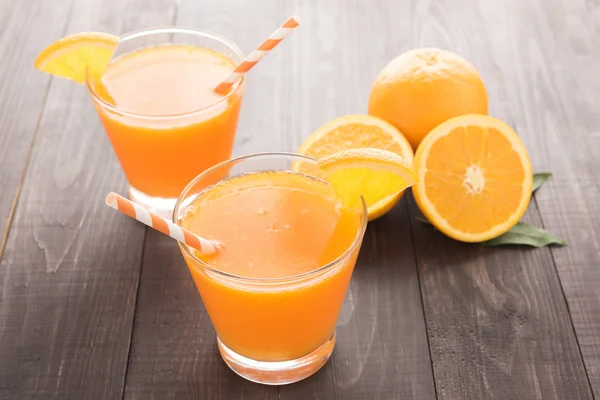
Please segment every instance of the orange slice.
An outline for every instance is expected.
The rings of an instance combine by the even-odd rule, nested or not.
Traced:
[[[361,207],[361,195],[368,208],[384,199],[394,195],[413,185],[417,181],[417,176],[411,164],[396,154],[385,150],[364,148],[343,151],[318,159],[317,164],[324,173],[325,178],[340,197],[343,205],[350,208]]]
[[[310,135],[298,149],[298,153],[319,159],[340,151],[361,148],[375,148],[387,150],[397,154],[403,158],[405,162],[412,163],[413,157],[413,150],[407,139],[392,125],[382,119],[367,115],[347,115],[332,120],[323,125]],[[369,221],[382,216],[397,204],[404,192],[401,191],[370,206],[368,210]]]
[[[419,177],[419,183],[413,187],[413,193],[420,210],[435,227],[453,239],[468,242],[481,242],[498,236],[509,230],[520,220],[530,202],[532,186],[532,168],[526,148],[514,130],[500,120],[486,115],[471,114],[450,119],[432,130],[421,143],[415,155],[415,168]]]
[[[34,63],[35,68],[47,73],[64,78],[71,79],[80,84],[86,81],[86,72],[95,78],[101,76],[104,70],[111,59],[118,42],[118,37],[109,34],[96,32],[86,32],[72,35],[61,39],[53,43],[40,53]]]

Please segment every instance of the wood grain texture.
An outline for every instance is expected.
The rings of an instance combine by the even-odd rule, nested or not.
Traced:
[[[306,381],[280,390],[281,398],[350,399],[432,399],[435,395],[408,219],[402,202],[395,210],[384,218],[369,224],[360,255],[338,323],[338,340],[333,357],[320,373]],[[380,69],[398,53],[411,25],[409,16],[404,12],[407,2],[379,2],[381,8],[371,1],[306,1],[280,7],[285,14],[298,13],[303,19],[303,25],[298,30],[298,38],[290,38],[290,53],[282,52],[282,57],[291,64],[282,83],[284,96],[277,103],[289,105],[284,122],[292,128],[295,150],[308,135],[322,124],[338,116],[366,112],[368,96],[371,86]]]
[[[4,255],[0,244],[0,399],[434,399],[591,399],[600,395],[600,191],[596,172],[600,167],[600,118],[595,102],[600,91],[600,2],[587,0],[374,0],[266,0],[257,4],[240,0],[96,0],[16,1],[0,0],[0,75],[0,161],[0,238],[7,238]],[[283,387],[259,386],[234,375],[219,357],[213,328],[174,241],[122,216],[102,205],[106,191],[124,191],[125,181],[85,89],[65,80],[51,79],[31,68],[36,54],[48,43],[66,33],[95,29],[118,33],[149,26],[176,24],[208,29],[231,39],[247,54],[291,13],[301,15],[304,24],[254,69],[249,76],[234,153],[238,155],[261,151],[293,151],[312,130],[338,115],[365,112],[370,85],[380,69],[396,55],[414,47],[437,46],[462,54],[481,71],[489,93],[492,114],[506,120],[524,138],[536,171],[552,171],[555,177],[538,192],[525,219],[566,239],[570,247],[546,249],[486,248],[454,242],[413,219],[419,213],[410,195],[387,216],[370,224],[338,325],[338,343],[332,359],[321,371],[303,382]],[[11,210],[16,210],[8,237],[4,233]],[[11,205],[21,189],[16,209]]]
[[[134,326],[133,336],[124,399],[230,399],[242,398],[277,399],[277,388],[257,385],[240,378],[227,367],[221,359],[217,348],[214,330],[178,248],[173,240],[155,232],[148,232]],[[217,1],[201,2],[185,1],[179,3],[175,13],[177,25],[206,29],[229,38],[240,45],[246,53],[262,38],[259,33],[255,37],[248,34],[255,31],[254,23],[262,25],[260,20],[233,16],[242,11],[236,4],[221,4]],[[258,104],[260,97],[252,97],[253,84],[248,82],[239,128],[242,133],[244,118],[249,118],[246,109],[249,103]],[[237,135],[237,154],[253,140],[252,135]]]
[[[598,179],[600,143],[600,115],[596,105],[600,91],[600,3],[591,1],[537,1],[516,3],[511,7],[497,5],[493,8],[482,8],[482,14],[489,31],[492,42],[490,47],[513,103],[510,111],[517,131],[524,137],[531,151],[532,160],[539,170],[551,171],[555,177],[536,194],[536,201],[545,227],[568,241],[569,247],[551,249],[551,256],[557,268],[593,391],[596,397],[600,397],[600,245],[598,239],[600,232],[600,183]],[[505,47],[498,46],[501,40]]]
[[[71,0],[60,0],[51,4],[42,0],[35,0],[30,2],[4,1],[0,3],[0,53],[4,61],[0,65],[0,73],[5,79],[0,80],[0,146],[0,187],[2,191],[0,198],[0,258],[5,244],[7,230],[27,162],[46,98],[50,77],[42,73],[33,71],[33,62],[37,54],[47,43],[47,37],[60,37],[68,21],[71,8]],[[52,20],[52,25],[46,22]]]
[[[245,381],[229,370],[220,358],[215,341],[215,334],[177,247],[168,239],[149,233],[146,245],[125,395],[126,399],[229,399],[246,398],[317,399],[404,398],[432,399],[435,395],[406,209],[401,207],[384,219],[371,225],[367,234],[338,326],[338,341],[332,360],[316,375],[300,383],[279,388],[259,386]],[[375,47],[359,32],[376,35],[377,40],[385,38],[388,32],[376,30],[376,18],[364,21],[360,17],[367,7],[365,2],[262,2],[261,7],[245,2],[207,2],[183,1],[179,6],[177,23],[208,29],[232,39],[247,53],[292,13],[302,16],[303,24],[254,69],[249,77],[237,135],[235,154],[274,150],[294,151],[304,138],[322,123],[339,115],[364,111],[369,87],[380,65],[366,62],[374,58],[384,62],[384,42]],[[386,11],[382,10],[376,16],[383,17]]]
[[[551,251],[547,249],[529,250],[514,248],[486,248],[454,242],[438,234],[432,234],[430,227],[413,222],[425,311],[438,397],[442,399],[591,399],[592,395]],[[526,6],[521,2],[464,2],[464,7],[456,7],[455,1],[415,3],[413,19],[420,22],[415,45],[431,45],[446,48],[459,53],[472,62],[482,74],[488,90],[492,114],[505,120],[519,132],[532,154],[535,169],[557,172],[554,165],[539,165],[539,154],[550,154],[544,146],[546,132],[542,128],[535,131],[519,129],[522,123],[532,117],[525,111],[541,110],[549,101],[549,96],[527,99],[527,107],[521,96],[539,92],[537,73],[544,73],[533,64],[529,54],[542,52],[544,44],[550,42],[554,26],[548,25],[543,29],[533,29],[550,15],[559,18],[561,7],[549,7],[547,3]],[[541,226],[540,214],[533,203],[526,217],[528,222]],[[515,80],[514,71],[531,73],[530,79]],[[548,64],[544,64],[544,71],[552,69],[550,61],[555,55],[547,49]],[[411,215],[418,214],[413,204]]]
[[[414,228],[431,354],[439,399],[511,399],[592,399],[584,368],[549,250],[526,251],[516,248],[485,248],[481,246],[456,243],[438,233],[432,235],[432,227],[415,222]],[[539,219],[531,217],[528,222],[539,223]]]
[[[124,398],[129,399],[236,399],[244,398],[257,399],[277,399],[277,387],[270,387],[254,384],[239,377],[229,369],[221,359],[217,347],[214,330],[178,248],[173,240],[155,231],[149,231],[144,254],[144,259],[134,326],[132,345]]]
[[[369,224],[346,299],[339,318],[337,328],[337,344],[332,358],[320,372],[303,382],[289,386],[281,387],[279,396],[283,399],[436,399],[429,358],[426,335],[411,240],[410,232],[405,223],[409,219],[404,200],[386,217]]]
[[[123,390],[145,232],[144,227],[105,207],[103,199],[108,191],[125,189],[124,179],[85,88],[65,80],[53,79],[26,177],[0,269],[0,355],[0,398],[5,399],[122,399]],[[87,0],[74,2],[66,33],[93,30],[119,32],[130,20],[144,23],[152,4],[140,1],[124,1]],[[41,41],[50,42],[60,37],[63,31],[39,38],[40,46],[31,52],[42,50]],[[51,13],[44,23],[53,24]],[[29,65],[29,74],[36,74]]]

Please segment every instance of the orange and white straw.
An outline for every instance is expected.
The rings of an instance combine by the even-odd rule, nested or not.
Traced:
[[[210,241],[182,228],[174,223],[163,218],[135,203],[111,191],[106,198],[106,204],[111,207],[146,225],[155,229],[197,250],[203,254],[211,254],[216,252],[215,245]]]
[[[292,16],[279,28],[269,36],[269,38],[265,41],[255,50],[241,62],[229,76],[215,88],[215,92],[223,95],[227,94],[233,85],[246,73],[250,70],[271,50],[275,47],[297,27],[300,23],[300,19],[296,16]]]

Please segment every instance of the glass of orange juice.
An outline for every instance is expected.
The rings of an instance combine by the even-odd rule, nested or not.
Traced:
[[[186,185],[201,172],[231,156],[244,85],[244,77],[225,95],[216,94],[212,89],[230,74],[244,56],[236,45],[223,38],[206,32],[187,28],[168,27],[138,31],[122,36],[112,59],[99,81],[88,79],[87,85],[99,115],[129,183],[129,194],[131,199],[151,209],[170,215],[177,198]]]
[[[212,167],[195,178],[181,193],[173,213],[173,222],[219,244],[217,253],[209,256],[202,255],[186,245],[180,245],[182,253],[216,331],[219,350],[225,362],[238,374],[252,381],[267,384],[287,384],[306,378],[326,363],[335,346],[335,326],[357,258],[367,223],[366,206],[353,210],[343,207],[333,190],[320,174],[314,159],[289,153],[263,153],[229,160]]]

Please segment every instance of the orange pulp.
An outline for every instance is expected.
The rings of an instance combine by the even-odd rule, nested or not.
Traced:
[[[185,210],[181,222],[182,226],[208,239],[222,243],[217,255],[201,257],[203,264],[184,251],[184,257],[219,337],[230,349],[248,358],[264,361],[292,360],[306,355],[324,343],[332,336],[354,266],[360,245],[354,242],[361,233],[364,216],[344,208],[328,184],[303,174],[278,171],[269,171],[238,176],[221,182],[203,191]],[[348,250],[344,257],[323,270],[315,271],[337,259]]]
[[[190,45],[164,45],[144,48],[118,57],[107,66],[100,83],[92,84],[90,89],[103,101],[95,101],[97,110],[126,176],[132,187],[151,197],[173,198],[178,196],[185,186],[199,173],[231,156],[243,89],[239,87],[227,96],[218,95],[212,89],[235,69],[235,63],[224,55],[215,51]]]

